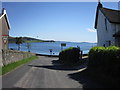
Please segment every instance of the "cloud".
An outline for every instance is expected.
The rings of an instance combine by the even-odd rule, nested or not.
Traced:
[[[93,29],[88,28],[87,30],[90,32],[97,32],[95,31],[97,30]]]

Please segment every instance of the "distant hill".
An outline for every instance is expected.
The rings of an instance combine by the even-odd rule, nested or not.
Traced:
[[[42,40],[34,38],[28,37],[22,37],[23,42],[26,43],[39,42],[56,42],[53,40]],[[16,38],[15,40],[16,37],[12,37],[10,36],[8,40],[10,44],[11,43],[15,43],[16,42]]]

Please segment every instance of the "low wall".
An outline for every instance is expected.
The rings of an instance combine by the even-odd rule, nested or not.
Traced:
[[[2,60],[3,66],[9,64],[23,59],[28,58],[36,54],[33,53],[20,51],[10,50],[3,50],[2,53]]]
[[[4,65],[2,63],[2,50],[0,50],[0,66]]]

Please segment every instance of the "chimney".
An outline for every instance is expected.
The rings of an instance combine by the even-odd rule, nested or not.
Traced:
[[[103,7],[100,1],[101,0],[98,0],[98,8],[102,8]]]
[[[6,14],[6,11],[4,7],[2,10],[2,14]]]

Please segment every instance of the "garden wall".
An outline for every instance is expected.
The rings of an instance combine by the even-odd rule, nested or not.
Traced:
[[[33,53],[20,51],[10,50],[3,50],[2,53],[2,60],[3,66],[9,64],[23,59],[28,58],[36,54]]]

